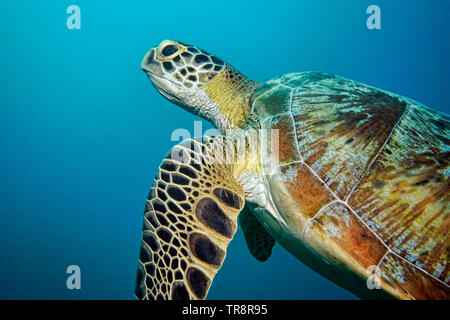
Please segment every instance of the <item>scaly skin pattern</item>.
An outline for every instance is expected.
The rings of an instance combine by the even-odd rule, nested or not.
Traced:
[[[218,161],[217,153],[220,149],[225,156],[227,152],[226,148],[235,145],[226,144],[221,137],[215,139],[206,137],[199,140],[187,140],[174,147],[161,163],[147,200],[144,218],[143,235],[135,293],[137,299],[171,299],[180,300],[205,298],[214,277],[225,259],[226,249],[237,229],[237,217],[244,205],[244,191],[234,178],[233,166],[224,161]]]
[[[449,208],[449,158],[450,121],[447,115],[434,111],[412,100],[330,74],[311,72],[304,72],[274,78],[257,89],[252,98],[252,112],[262,119],[262,128],[278,129],[280,133],[279,146],[280,166],[270,169],[277,174],[268,178],[271,193],[276,206],[288,226],[288,232],[326,260],[323,266],[318,261],[305,262],[320,273],[362,297],[373,297],[372,292],[360,284],[352,286],[352,277],[366,279],[370,276],[367,270],[372,266],[381,277],[381,287],[387,294],[400,299],[450,299],[448,254],[450,241],[448,237],[450,225]],[[289,251],[296,253],[291,240],[285,244]],[[309,260],[302,250],[299,260]],[[353,275],[344,274],[338,270],[350,270]]]

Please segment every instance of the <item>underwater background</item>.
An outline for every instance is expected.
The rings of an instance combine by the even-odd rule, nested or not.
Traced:
[[[145,200],[160,161],[175,142],[170,140],[173,130],[184,127],[193,133],[196,117],[170,103],[158,94],[140,68],[140,62],[147,51],[165,39],[173,39],[198,46],[222,58],[252,79],[262,82],[284,73],[304,71],[330,72],[411,98],[439,110],[449,113],[450,1],[375,0],[317,1],[143,1],[83,0],[62,1],[2,0],[0,8],[0,299],[133,299]],[[209,292],[208,299],[358,299],[354,295],[316,274],[277,245],[267,263],[259,263],[249,253],[240,228],[229,247],[226,259]],[[66,267],[77,264],[81,270],[81,290],[68,290]],[[374,4],[381,8],[381,29],[369,30],[366,25],[368,6]],[[68,30],[66,8],[74,4],[81,8],[81,29]],[[203,120],[203,130],[212,127]]]

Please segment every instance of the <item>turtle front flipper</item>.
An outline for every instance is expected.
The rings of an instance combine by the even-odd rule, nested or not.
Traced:
[[[246,204],[239,216],[238,220],[241,227],[243,231],[246,242],[250,252],[258,261],[263,262],[267,261],[270,257],[272,253],[272,250],[275,244],[275,240],[261,224],[252,212],[249,206]]]
[[[141,247],[135,294],[138,299],[205,299],[212,281],[224,261],[226,250],[237,229],[237,217],[244,205],[244,191],[241,185],[237,183],[233,175],[233,166],[216,160],[217,150],[223,150],[223,138],[205,138],[201,141],[195,140],[187,140],[174,147],[161,163],[146,203],[143,230],[143,238]]]

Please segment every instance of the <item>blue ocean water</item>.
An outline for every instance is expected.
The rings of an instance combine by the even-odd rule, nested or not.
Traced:
[[[398,0],[296,1],[140,1],[84,0],[62,1],[5,0],[0,2],[0,234],[0,299],[133,299],[144,204],[160,159],[177,142],[171,141],[172,131],[180,127],[193,131],[196,117],[168,102],[155,91],[140,68],[141,59],[148,50],[165,39],[174,39],[196,45],[224,59],[255,81],[265,81],[274,76],[296,71],[320,71],[329,72],[403,95],[445,112],[450,113],[449,71],[450,41],[449,1]],[[240,229],[231,244],[224,264],[214,281],[209,294],[209,299],[357,299],[353,295],[311,271],[278,245],[267,263],[259,263],[249,253]],[[368,30],[366,8],[374,3],[381,8],[381,30]],[[66,269],[70,264],[81,267],[81,290],[68,290]],[[81,29],[68,30],[66,8],[73,3],[81,8]],[[204,120],[203,129],[212,127]]]

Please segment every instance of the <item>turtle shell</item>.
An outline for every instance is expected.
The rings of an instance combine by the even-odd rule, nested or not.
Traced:
[[[328,264],[350,270],[365,280],[372,271],[380,276],[381,287],[392,296],[404,299],[450,299],[448,258],[450,250],[448,237],[450,229],[449,200],[450,118],[444,114],[430,109],[413,100],[330,74],[314,72],[305,72],[284,75],[273,79],[259,87],[252,96],[252,111],[260,121],[263,129],[279,129],[276,175],[268,178],[271,194],[278,210],[294,233]]]

